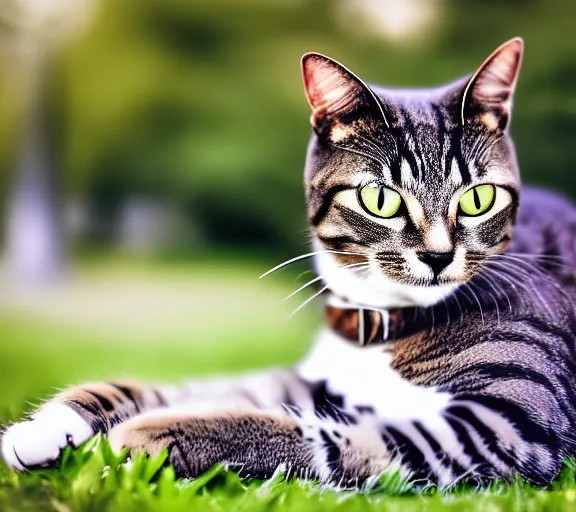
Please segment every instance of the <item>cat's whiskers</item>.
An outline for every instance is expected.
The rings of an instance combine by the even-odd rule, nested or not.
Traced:
[[[565,293],[554,279],[542,268],[538,264],[533,262],[511,257],[505,258],[501,257],[505,255],[497,255],[490,257],[492,261],[496,260],[503,264],[507,264],[512,265],[515,270],[523,271],[526,277],[532,277],[532,272],[537,272],[541,278],[545,280],[550,284],[554,286],[555,289],[561,293]]]
[[[521,286],[521,282],[516,281],[520,277],[513,275],[507,275],[503,272],[509,271],[507,269],[497,268],[496,269],[488,268],[488,265],[485,265],[483,270],[492,272],[495,277],[503,280],[507,282],[513,289],[513,290],[520,299],[524,298],[523,297],[518,289],[519,285],[523,291],[526,291],[525,287]],[[534,306],[534,301],[530,298],[530,299]]]
[[[509,277],[514,279],[517,285],[524,289],[527,293],[528,297],[530,297],[530,288],[534,294],[537,295],[540,303],[547,311],[552,319],[554,316],[547,303],[538,290],[533,284],[531,280],[533,276],[520,267],[512,265],[502,261],[495,261],[490,258],[490,263],[497,266],[500,265],[500,272],[508,272]],[[528,289],[521,281],[517,279],[523,279],[532,286]],[[546,277],[550,277],[545,274],[542,274]],[[517,272],[523,272],[520,274]]]
[[[446,311],[447,321],[447,325],[448,327],[451,323],[451,319],[449,311],[448,303],[445,297],[442,297],[442,300],[444,304]]]
[[[291,293],[281,301],[284,302],[308,287],[317,282],[321,280],[326,279],[321,275],[312,279]],[[369,262],[364,261],[362,262],[352,263],[345,265],[340,266],[339,268],[346,269],[362,266],[368,266]]]
[[[500,308],[499,307],[498,297],[501,296],[499,292],[492,282],[492,281],[488,276],[479,274],[477,277],[485,281],[493,289],[494,293],[484,290],[485,294],[486,292],[492,300],[495,306],[497,318],[497,323],[500,324],[501,320]],[[478,286],[479,288],[479,283],[472,282],[470,286]],[[508,299],[508,303],[510,308],[510,312],[512,312],[511,304]]]
[[[484,326],[484,313],[483,311],[481,302],[478,297],[469,283],[462,283],[463,286],[471,292],[475,300],[478,305],[480,314],[481,316],[482,323]]]
[[[500,271],[496,269],[489,268],[485,265],[482,270],[486,272],[490,272],[497,278],[499,278],[505,280],[513,289],[516,294],[519,295],[519,291],[516,287],[516,284]]]
[[[285,302],[286,301],[303,290],[315,283],[323,279],[325,279],[321,275],[314,278],[303,285],[294,291],[284,298],[283,298],[281,302]]]
[[[365,257],[365,255],[361,253],[348,251],[322,250],[318,250],[295,257],[281,263],[277,265],[260,276],[259,275],[259,280],[286,266],[298,261],[312,257],[319,254],[331,253],[332,254],[353,255]]]
[[[553,259],[549,260],[545,260],[542,258],[524,258],[519,255],[505,254],[500,255],[496,255],[494,259],[498,259],[520,263],[524,265],[528,265],[532,268],[537,269],[541,271],[543,270],[539,265],[546,264],[551,264],[560,265],[563,263]]]
[[[435,320],[434,307],[429,307],[431,308],[427,308],[430,310],[432,318],[432,332],[435,328]]]
[[[448,298],[452,298],[456,303],[459,309],[460,315],[461,318],[463,315],[463,311],[459,298],[457,291],[457,290]]]
[[[543,266],[546,265],[554,265],[558,267],[566,267],[571,266],[564,262],[553,259],[546,259],[534,257],[532,258],[525,258],[518,255],[505,254],[501,255],[495,255],[490,258],[499,261],[509,262],[515,265],[519,265],[523,268],[525,268],[530,271],[536,271],[545,276],[550,277],[547,271]]]
[[[512,252],[508,252],[503,254],[495,256],[503,257],[510,256],[514,256],[522,258],[545,259],[552,259],[557,260],[564,261],[565,258],[559,255],[546,254],[524,253]]]
[[[553,265],[560,268],[567,268],[572,269],[573,264],[566,262],[563,257],[555,255],[546,255],[515,253],[506,253],[501,255],[495,255],[497,258],[508,261],[512,261],[523,264],[524,266],[528,266],[531,270],[537,270],[543,274],[548,275],[540,265]]]
[[[322,294],[323,293],[329,289],[328,285],[326,285],[313,295],[307,299],[289,314],[286,320],[290,319],[307,305]]]
[[[307,299],[288,315],[287,320],[291,319],[291,318],[316,298],[329,289],[329,285],[326,285],[313,295]],[[369,267],[370,263],[368,260],[364,262],[354,263],[341,267],[344,268],[349,268],[352,266],[357,266],[357,268]],[[317,277],[316,280],[320,280]],[[296,292],[292,294],[293,296]],[[290,297],[289,295],[286,299]],[[320,278],[323,276],[319,276]]]
[[[314,271],[310,269],[309,269],[300,273],[296,278],[296,280],[300,280],[299,279],[307,274],[312,273],[314,273]]]
[[[489,268],[483,267],[482,272],[477,276],[487,281],[495,292],[497,298],[499,295],[503,295],[507,301],[510,313],[512,313],[512,305],[508,296],[504,291],[503,293],[498,291],[493,283],[493,279],[489,279],[489,276],[498,276],[498,273],[493,270]],[[488,276],[482,274],[484,271],[490,275]]]
[[[372,265],[368,265],[365,267],[361,267],[358,269],[356,270],[359,270],[360,276],[363,279],[365,279],[369,277],[370,276],[371,266]]]
[[[509,274],[508,277],[514,281],[516,285],[522,289],[525,293],[525,295],[535,307],[539,304],[545,309],[550,318],[553,315],[547,303],[541,295],[533,285],[529,287],[522,282],[522,279],[526,280],[526,276],[513,276]],[[532,296],[533,292],[537,297],[538,301],[536,302]]]

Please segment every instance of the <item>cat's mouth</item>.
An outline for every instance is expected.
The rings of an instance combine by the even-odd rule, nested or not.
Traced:
[[[386,258],[358,254],[358,260],[342,260],[341,256],[350,256],[351,250],[345,254],[335,254],[330,250],[323,249],[315,255],[316,272],[322,277],[327,289],[350,302],[383,309],[418,306],[427,307],[443,300],[461,285],[464,280],[459,280],[456,274],[448,271],[457,271],[456,267],[446,268],[444,273],[439,273],[436,277],[419,262],[415,260],[416,266],[412,266],[405,258],[395,258],[391,255]]]
[[[391,274],[387,272],[382,272],[383,276],[388,279],[403,285],[424,288],[434,288],[446,286],[458,286],[463,285],[471,281],[480,272],[476,271],[468,271],[460,275],[437,275],[421,277],[408,274],[400,276],[397,274]]]
[[[484,260],[475,260],[471,263],[467,257],[463,260],[455,258],[454,253],[416,253],[417,257],[407,257],[402,263],[381,260],[381,258],[376,258],[378,266],[375,274],[381,274],[387,279],[403,285],[414,286],[420,288],[436,288],[446,286],[460,286],[472,280],[480,271],[481,265]]]
[[[467,279],[462,279],[456,276],[444,273],[424,272],[420,274],[412,271],[412,269],[401,268],[385,265],[380,265],[375,274],[382,274],[385,278],[403,285],[422,287],[434,287],[446,285],[457,285],[467,281]]]
[[[465,279],[445,278],[441,276],[435,276],[431,278],[422,278],[407,276],[401,279],[391,276],[385,273],[384,276],[402,285],[423,288],[434,288],[446,286],[459,286],[469,281]]]

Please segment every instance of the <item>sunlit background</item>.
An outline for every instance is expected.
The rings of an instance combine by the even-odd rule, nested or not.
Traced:
[[[308,250],[301,173],[310,125],[299,73],[299,58],[305,51],[318,51],[340,60],[369,82],[398,86],[428,86],[447,82],[474,70],[496,46],[515,35],[525,37],[526,56],[516,98],[513,130],[525,182],[545,184],[573,195],[576,170],[576,3],[567,0],[149,0],[5,0],[0,3],[0,219],[3,255],[0,282],[0,409],[13,418],[28,400],[77,381],[121,375],[170,380],[211,372],[233,372],[296,361],[305,351],[322,313],[314,302],[288,322],[283,319],[309,295],[303,293],[283,303],[281,299],[313,276],[304,265],[258,280],[260,274],[275,264]]]

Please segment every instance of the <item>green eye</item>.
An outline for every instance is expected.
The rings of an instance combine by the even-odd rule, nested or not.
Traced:
[[[460,213],[469,216],[478,216],[488,211],[493,206],[495,198],[495,186],[491,185],[480,185],[475,187],[474,187],[463,194],[459,202],[460,209]]]
[[[373,187],[367,186],[359,189],[359,201],[362,207],[369,213],[378,217],[389,218],[395,215],[400,208],[402,201],[400,194],[390,188],[384,187]]]

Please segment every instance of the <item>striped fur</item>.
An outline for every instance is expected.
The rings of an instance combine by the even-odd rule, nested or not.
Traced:
[[[2,456],[11,467],[22,470],[53,464],[67,444],[77,445],[98,432],[107,433],[113,446],[156,453],[166,448],[179,475],[193,478],[216,462],[227,462],[247,476],[266,477],[283,465],[289,473],[343,487],[358,487],[381,472],[394,470],[415,483],[450,486],[463,481],[509,480],[518,475],[538,484],[547,484],[558,472],[564,457],[574,455],[576,411],[576,279],[576,209],[560,196],[537,190],[521,190],[513,145],[507,132],[522,50],[522,41],[515,39],[498,48],[472,77],[431,91],[394,91],[368,86],[339,63],[315,53],[303,58],[303,75],[314,133],[308,151],[305,180],[308,215],[316,248],[315,265],[329,292],[329,327],[320,333],[308,356],[294,369],[269,371],[242,377],[159,386],[133,382],[94,383],[76,387],[54,397],[28,419],[9,427],[2,440]],[[374,217],[359,204],[359,188],[370,185],[394,188],[403,198],[399,213],[389,218]],[[457,204],[464,191],[483,183],[497,186],[493,207],[478,217],[464,217]],[[435,271],[419,257],[424,252],[451,254],[452,260],[440,271]],[[364,347],[352,341],[360,330],[370,345]]]

